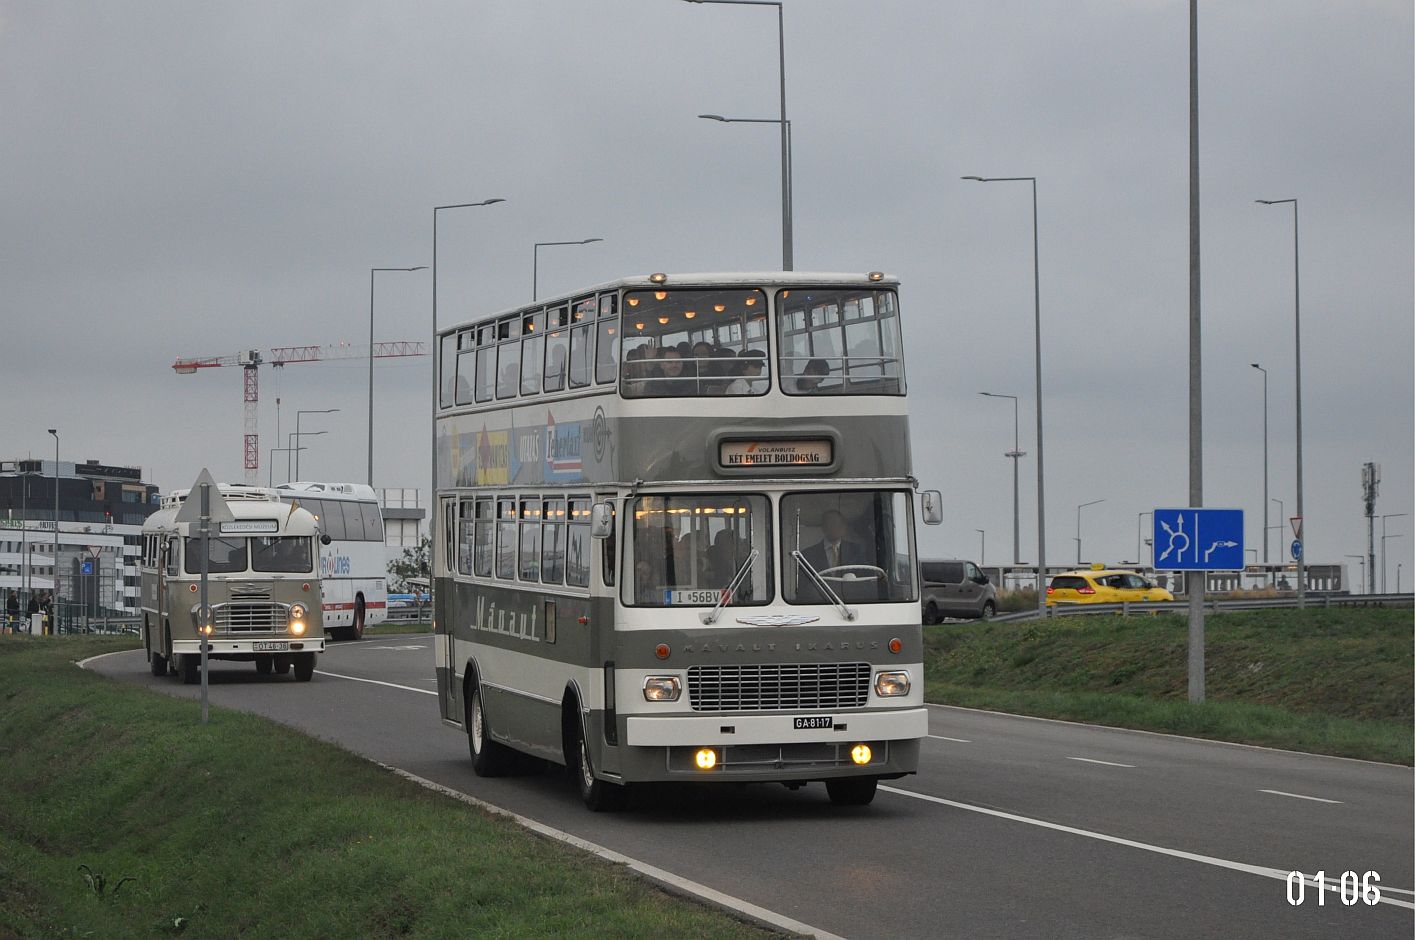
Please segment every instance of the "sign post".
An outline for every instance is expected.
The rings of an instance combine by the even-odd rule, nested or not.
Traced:
[[[1198,573],[1197,585],[1186,573],[1186,585],[1190,598],[1191,637],[1199,636],[1199,648],[1189,650],[1190,664],[1203,662],[1202,640],[1204,627],[1202,592],[1205,586],[1205,573],[1209,571],[1241,571],[1245,567],[1243,511],[1230,509],[1172,508],[1154,510],[1152,518],[1154,569]],[[1201,702],[1205,696],[1201,666],[1198,675],[1190,675],[1190,702]]]
[[[209,581],[210,541],[212,523],[233,521],[234,517],[209,471],[203,468],[173,521],[198,524],[200,561],[199,602],[197,627],[200,639],[200,692],[202,724],[209,723],[208,676],[208,657],[211,633],[214,629],[214,621],[209,602]]]

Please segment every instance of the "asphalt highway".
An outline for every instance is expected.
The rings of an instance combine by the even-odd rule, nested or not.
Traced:
[[[1415,932],[1415,775],[1407,768],[945,707],[933,707],[919,774],[886,784],[869,808],[835,808],[819,783],[794,792],[777,785],[718,788],[687,785],[636,790],[628,812],[590,814],[560,773],[483,780],[472,773],[464,737],[437,718],[430,635],[411,635],[333,644],[321,658],[312,683],[259,675],[248,664],[214,663],[210,691],[212,703],[265,715],[364,755],[830,933],[851,938],[1018,937],[1411,937]],[[141,650],[98,658],[88,667],[109,677],[193,699],[198,688],[150,676]],[[1321,870],[1334,888],[1344,872],[1378,872],[1382,903],[1345,905],[1338,890],[1319,891],[1310,881]],[[1295,870],[1308,876],[1302,905],[1289,904],[1287,874]]]

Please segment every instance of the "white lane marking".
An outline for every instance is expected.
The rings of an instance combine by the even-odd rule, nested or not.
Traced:
[[[972,743],[971,740],[932,734],[928,734],[927,737],[935,739],[949,741],[959,743]]]
[[[393,766],[376,762],[385,769],[426,788],[495,814],[505,816],[531,831],[590,853],[610,862],[623,865],[647,878],[700,899],[712,905],[730,910],[760,923],[783,930],[824,940],[845,940],[840,936],[716,890],[708,886],[580,838],[574,835]]]
[[[1096,729],[1127,734],[1145,735],[1204,744],[1264,751],[1297,756],[1343,761],[1393,768],[1407,773],[1410,768],[1405,765],[1272,747],[1162,732],[1049,718],[985,709],[926,702],[924,706],[992,715],[1007,718],[1062,724],[1088,729]]]
[[[1128,764],[1078,757],[1068,757],[1065,759],[1115,767],[1133,769],[1137,766]]]
[[[395,651],[418,650],[428,649],[430,647],[423,645],[409,644],[411,645],[389,646],[362,646],[358,648],[369,650],[390,650]]]
[[[1259,789],[1258,792],[1324,803],[1341,805],[1343,801],[1305,795],[1268,789]]]
[[[962,810],[1127,847],[1231,870],[1285,881],[1291,872],[1233,861],[1136,841],[1106,834],[956,801],[895,787],[880,785],[879,790]],[[1415,903],[1386,897],[1386,889],[1383,884],[1380,902],[1415,910]]]
[[[316,674],[388,687],[429,695],[438,695],[436,691],[421,689],[378,680],[333,673],[316,669]]]

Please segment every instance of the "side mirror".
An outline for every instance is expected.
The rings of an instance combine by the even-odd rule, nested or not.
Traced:
[[[943,521],[941,492],[937,490],[925,490],[920,493],[920,503],[923,522],[927,525],[940,525]]]
[[[593,505],[591,515],[591,536],[595,539],[605,539],[612,536],[614,524],[614,508],[611,502],[603,502]]]
[[[332,538],[327,534],[321,534],[320,539],[320,543],[326,546],[332,543]]]

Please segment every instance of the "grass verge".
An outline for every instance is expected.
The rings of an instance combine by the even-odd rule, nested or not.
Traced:
[[[530,834],[508,821],[423,789],[339,748],[254,716],[214,707],[210,725],[200,726],[194,705],[77,670],[71,660],[132,646],[130,638],[0,638],[0,857],[0,937],[96,936],[279,937],[773,936],[719,912],[669,896],[622,869]]]
[[[1412,738],[1415,691],[1415,658],[1412,654],[1412,616],[1409,611],[1371,609],[1262,610],[1206,617],[1206,702],[1195,706],[1187,703],[1187,619],[1176,615],[1082,616],[1030,622],[949,624],[924,628],[928,701],[1406,764],[1415,760]]]

